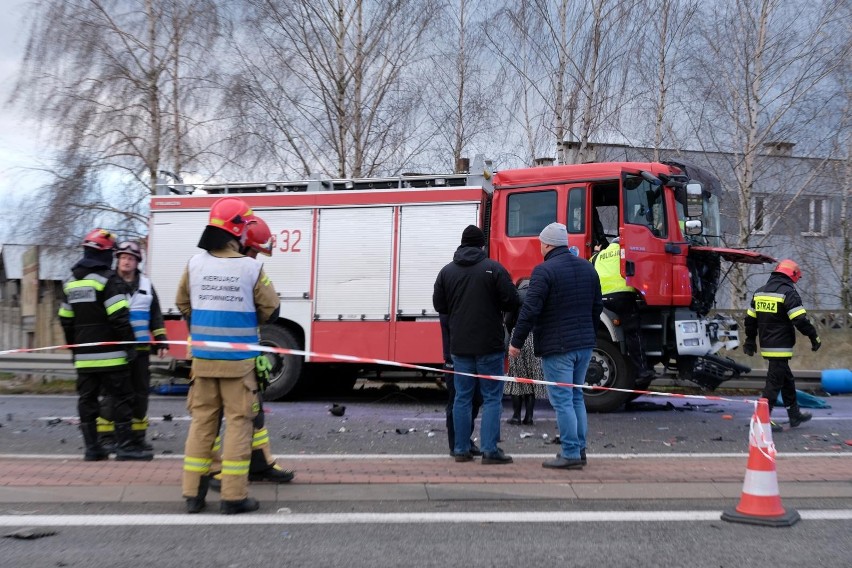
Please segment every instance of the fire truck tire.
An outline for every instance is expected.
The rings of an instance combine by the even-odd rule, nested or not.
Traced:
[[[264,399],[270,401],[282,398],[294,391],[301,375],[304,357],[292,355],[266,354],[272,360],[273,368],[270,374],[270,383],[264,394]],[[287,349],[301,349],[301,347],[291,332],[282,326],[273,324],[267,324],[260,327],[261,345],[277,347]]]
[[[593,351],[592,358],[586,377],[586,385],[612,388],[633,389],[633,375],[631,366],[617,346],[608,339],[599,336],[597,345]],[[615,391],[585,389],[585,402],[587,411],[602,413],[616,411],[628,400],[630,393]]]

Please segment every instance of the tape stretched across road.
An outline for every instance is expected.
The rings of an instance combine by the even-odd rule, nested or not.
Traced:
[[[628,389],[592,385],[567,383],[508,376],[483,375],[452,370],[379,359],[360,357],[351,355],[323,353],[244,343],[209,341],[170,341],[152,342],[124,341],[118,342],[99,342],[53,346],[36,348],[16,349],[0,351],[0,356],[13,354],[98,346],[129,346],[138,344],[153,345],[181,345],[190,347],[194,345],[234,351],[254,351],[284,355],[291,355],[325,359],[349,363],[366,363],[422,371],[453,374],[498,381],[576,388],[593,391],[608,391],[675,398],[735,402],[743,402],[757,406],[757,399],[734,399],[711,395],[695,395],[644,390]]]

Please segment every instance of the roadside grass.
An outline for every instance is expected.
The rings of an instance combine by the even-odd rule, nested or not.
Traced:
[[[76,382],[73,378],[49,376],[40,376],[16,374],[12,373],[0,373],[0,394],[10,395],[17,394],[72,394],[76,393]]]

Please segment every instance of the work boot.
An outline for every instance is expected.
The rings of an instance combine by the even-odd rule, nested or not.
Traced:
[[[812,416],[810,413],[800,411],[795,414],[791,414],[789,423],[791,428],[794,428],[799,426],[803,423],[811,420]]]
[[[131,428],[131,423],[127,422],[123,423],[116,423],[115,427],[118,444],[116,452],[116,461],[149,461],[153,459],[153,452],[145,450],[138,446],[134,438]]]
[[[222,514],[229,515],[255,511],[259,509],[259,503],[256,499],[249,497],[238,501],[221,501],[220,506],[220,511]]]
[[[101,445],[98,438],[97,427],[95,422],[80,423],[80,429],[83,435],[85,447],[84,461],[102,461],[109,459],[109,454]]]
[[[772,433],[778,433],[783,432],[783,427],[779,424],[773,421],[770,421],[770,425]]]
[[[132,430],[133,434],[134,440],[137,446],[141,449],[145,451],[153,451],[153,446],[147,442],[146,437],[146,430]]]
[[[113,433],[99,433],[98,436],[100,444],[107,453],[111,454],[115,454],[116,450],[116,444],[115,437]]]
[[[286,483],[292,481],[296,474],[291,470],[286,470],[280,467],[277,463],[273,463],[264,471],[254,473],[250,472],[248,477],[249,481],[264,481],[278,483]]]
[[[186,512],[189,514],[198,514],[206,508],[206,497],[210,483],[210,475],[202,475],[200,479],[197,495],[194,497],[189,497],[185,498],[186,502]]]
[[[221,484],[222,472],[217,472],[215,473],[209,474],[210,479],[209,484],[209,488],[217,492],[221,491]]]

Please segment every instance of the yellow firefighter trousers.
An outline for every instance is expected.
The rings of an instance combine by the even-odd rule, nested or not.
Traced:
[[[253,420],[257,410],[257,385],[254,369],[241,378],[215,378],[196,376],[187,397],[187,407],[191,416],[191,422],[185,448],[185,453],[182,492],[184,497],[196,497],[201,476],[209,473],[213,458],[213,445],[219,429],[220,412],[225,416],[225,432],[222,455],[222,471],[221,500],[236,501],[244,499],[248,496],[248,475],[252,445]]]

